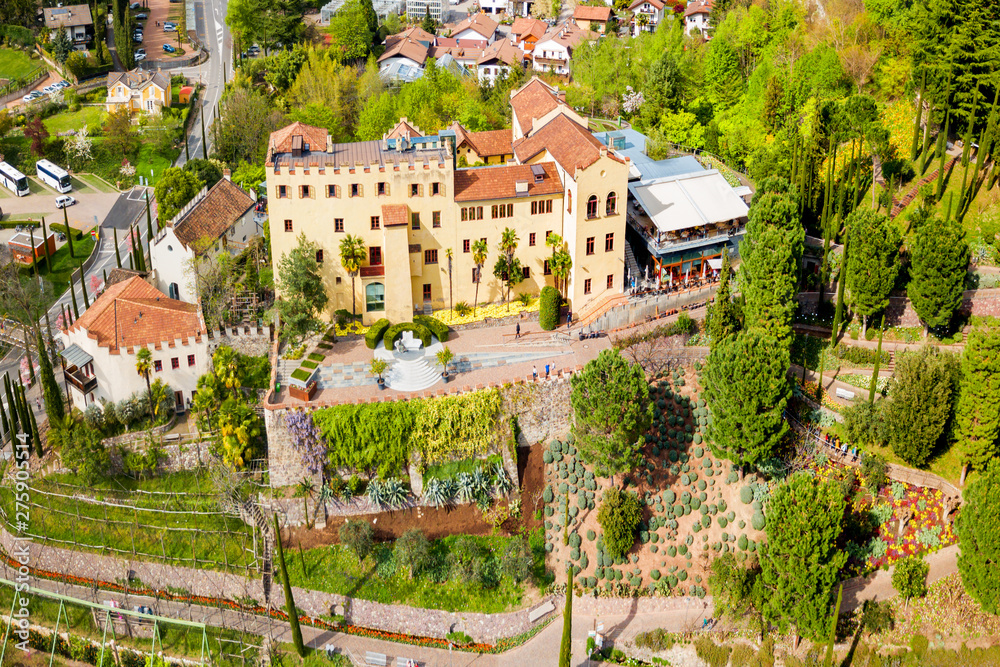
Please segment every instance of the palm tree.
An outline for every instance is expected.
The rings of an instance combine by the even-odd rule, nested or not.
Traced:
[[[307,529],[311,527],[309,519],[308,506],[308,500],[313,496],[315,488],[313,481],[309,477],[304,477],[296,486],[297,493],[302,495],[303,498],[306,527]]]
[[[509,299],[510,291],[514,276],[509,274],[514,268],[514,256],[519,240],[514,229],[508,227],[503,230],[498,248],[504,257],[507,270],[508,279],[506,282],[506,298],[509,307]]]
[[[149,349],[143,346],[136,354],[136,370],[138,374],[144,378],[147,385],[147,393],[150,389],[150,373],[152,369],[151,353]]]
[[[560,291],[562,295],[562,286],[568,282],[568,277],[572,268],[572,257],[567,249],[560,249],[554,253],[550,263],[550,269],[556,282],[556,286]]]
[[[352,316],[356,316],[355,289],[355,279],[359,272],[362,263],[366,259],[367,255],[364,242],[361,237],[348,234],[341,242],[339,247],[342,267],[348,272],[352,280]]]
[[[450,247],[445,250],[445,255],[448,261],[448,267],[447,267],[449,282],[449,310],[453,310],[453,297],[452,274],[453,251]]]
[[[636,17],[636,22],[639,27],[640,32],[646,28],[650,24],[650,19],[649,15],[640,13]]]
[[[147,396],[150,413],[154,420],[154,422],[158,422],[161,408],[165,406],[171,395],[171,388],[159,378],[147,389]]]
[[[476,267],[476,287],[474,305],[474,317],[478,304],[478,295],[479,285],[481,281],[482,269],[486,261],[488,254],[488,247],[484,240],[481,239],[476,241],[472,244],[473,260]]]

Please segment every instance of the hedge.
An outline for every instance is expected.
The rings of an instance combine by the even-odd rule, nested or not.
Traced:
[[[561,296],[558,290],[551,286],[547,286],[541,289],[539,307],[539,321],[541,330],[554,330],[558,325]]]
[[[404,331],[409,331],[413,332],[414,336],[420,339],[425,347],[429,347],[431,343],[431,332],[426,326],[415,323],[401,323],[392,326],[385,330],[383,338],[386,349],[393,349],[395,342]]]
[[[387,330],[392,326],[388,319],[382,318],[373,323],[365,334],[365,341],[368,348],[374,350],[382,339]]]
[[[26,220],[9,220],[0,222],[0,228],[8,229],[12,229],[22,225],[24,225],[40,229],[41,225],[40,221]]]
[[[47,225],[50,232],[67,234],[67,229],[65,225],[61,223],[53,223]],[[71,233],[72,232],[74,241],[81,240],[85,232],[71,227]]]
[[[439,342],[447,342],[449,335],[449,328],[441,321],[431,316],[423,315],[417,315],[412,318],[414,323],[425,326],[437,338]]]

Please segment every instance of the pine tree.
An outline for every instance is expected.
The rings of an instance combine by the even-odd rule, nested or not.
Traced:
[[[925,327],[935,328],[947,325],[955,312],[962,304],[964,286],[969,259],[969,249],[963,230],[957,221],[942,221],[938,219],[925,220],[917,229],[910,250],[911,260],[910,281],[907,287],[907,295]]]
[[[280,527],[278,517],[275,512],[274,517],[274,542],[284,594],[286,609],[291,629],[293,644],[299,657],[305,657],[306,653],[299,623],[298,612],[293,599],[292,589],[288,575],[281,537]]]
[[[570,564],[567,569],[567,581],[566,600],[564,608],[563,621],[563,629],[560,647],[559,662],[559,667],[570,667],[572,663],[572,607],[574,594],[573,591],[573,581],[575,573],[574,565]]]
[[[739,320],[738,307],[732,298],[730,282],[730,263],[728,249],[724,249],[723,255],[720,284],[716,294],[715,301],[711,306],[707,326],[711,344],[713,348],[722,340],[737,333],[739,326]]]
[[[966,592],[977,601],[985,612],[994,615],[1000,613],[1000,541],[996,538],[1000,527],[1000,462],[994,460],[989,463],[983,475],[971,484],[963,495],[962,511],[956,521],[956,530],[960,544],[958,567]]]
[[[42,393],[47,414],[51,425],[61,423],[65,413],[62,396],[54,374],[52,364],[45,347],[41,331],[37,330],[37,344],[39,352],[39,361]]]
[[[826,638],[833,588],[837,581],[839,571],[847,559],[847,553],[838,548],[837,542],[842,532],[845,508],[845,498],[837,484],[801,472],[793,475],[773,493],[766,516],[767,541],[760,544],[761,575],[766,592],[765,615],[783,633],[790,625],[796,633],[818,643]]]
[[[863,317],[863,331],[867,330],[868,317],[885,309],[889,303],[889,295],[895,282],[899,267],[897,259],[901,240],[899,234],[886,216],[867,209],[857,209],[849,215],[846,222],[851,248],[851,253],[846,265],[846,278],[853,310]]]
[[[740,287],[745,298],[744,325],[746,329],[756,328],[781,340],[790,340],[791,326],[796,306],[795,296],[798,280],[798,272],[802,255],[805,232],[798,219],[797,203],[791,195],[781,192],[765,191],[762,196],[759,191],[750,210],[746,236],[741,244]]]
[[[963,466],[960,484],[964,484],[968,467],[982,471],[990,461],[999,454],[998,439],[1000,435],[1000,403],[997,399],[1000,394],[1000,327],[995,326],[973,327],[969,334],[962,359],[962,373],[954,418],[956,442]]]
[[[789,352],[787,346],[773,338],[755,330],[745,330],[718,343],[709,356],[705,373],[707,401],[712,417],[707,436],[714,449],[739,466],[752,466],[772,456],[789,429],[782,415],[791,393],[786,376],[789,365]]]

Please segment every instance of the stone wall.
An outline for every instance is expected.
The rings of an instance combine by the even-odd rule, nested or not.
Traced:
[[[963,302],[960,311],[968,315],[987,316],[1000,316],[1000,289],[981,289],[964,291]],[[923,327],[908,298],[902,296],[890,297],[890,304],[886,312],[886,322],[888,326]],[[818,297],[818,292],[799,293],[797,299],[803,312],[811,314],[816,312]],[[835,302],[836,294],[833,290],[824,294],[824,301]]]
[[[212,352],[221,345],[228,345],[236,351],[249,356],[268,356],[271,352],[271,342],[272,336],[270,327],[259,327],[255,325],[239,325],[234,327],[227,327],[222,330],[209,332],[209,351]]]
[[[210,442],[192,442],[190,443],[160,445],[164,456],[156,469],[157,473],[174,472],[198,469],[218,460],[210,454]],[[125,471],[122,456],[122,448],[112,446],[109,450],[110,462],[110,470],[112,474],[121,474]],[[123,447],[132,452],[142,452],[149,448],[145,442],[136,442]]]
[[[302,462],[301,455],[294,448],[291,435],[285,423],[284,417],[288,410],[264,410],[264,417],[268,443],[268,466],[270,483],[273,488],[291,486],[298,483],[304,478],[312,478],[317,486],[320,481],[318,476],[310,474],[307,468]]]

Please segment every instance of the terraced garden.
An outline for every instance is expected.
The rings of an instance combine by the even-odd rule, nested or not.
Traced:
[[[729,462],[716,459],[704,443],[702,433],[710,418],[697,382],[698,369],[690,368],[658,376],[650,386],[655,415],[643,449],[645,467],[624,480],[628,490],[637,493],[645,508],[638,539],[626,557],[614,561],[605,551],[597,516],[602,491],[612,486],[612,480],[597,478],[582,460],[572,442],[553,441],[546,452],[545,488],[543,493],[548,564],[556,573],[565,571],[567,561],[575,565],[578,583],[587,589],[602,588],[609,593],[627,595],[644,588],[665,594],[704,595],[709,566],[713,556],[732,551],[742,561],[762,540],[765,520],[760,500],[766,495],[766,485],[742,481]]]

